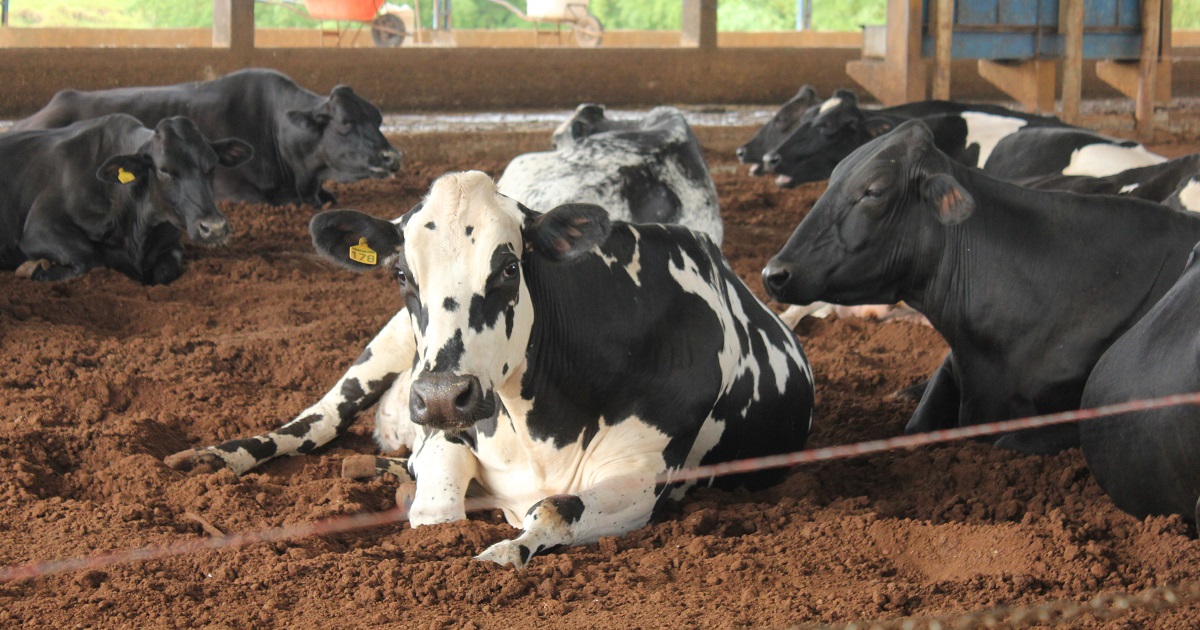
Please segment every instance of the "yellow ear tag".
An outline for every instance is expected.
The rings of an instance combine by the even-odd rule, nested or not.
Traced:
[[[353,261],[368,265],[377,265],[377,255],[375,251],[369,248],[367,244],[367,239],[364,237],[359,240],[358,245],[349,247],[349,258]]]
[[[136,178],[134,174],[124,169],[119,167],[118,172],[117,178],[120,183],[125,184],[135,181]]]

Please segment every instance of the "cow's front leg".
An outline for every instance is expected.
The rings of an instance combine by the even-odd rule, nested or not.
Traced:
[[[228,468],[239,475],[275,457],[309,452],[329,442],[346,431],[358,413],[374,404],[392,385],[406,387],[416,348],[410,320],[407,310],[401,310],[370,343],[352,366],[323,398],[277,430],[263,435],[229,441],[219,445],[200,449],[192,449],[168,456],[164,462],[169,466],[180,470]]]
[[[440,430],[416,441],[409,465],[417,483],[409,513],[409,521],[414,527],[462,520],[466,519],[465,498],[470,483],[478,474],[478,461],[475,454],[465,445],[448,441]]]
[[[604,536],[623,534],[648,524],[657,498],[655,492],[655,474],[649,471],[639,474],[627,474],[605,480],[576,495],[556,495],[538,501],[527,511],[522,524],[523,532],[515,539],[498,542],[480,554],[477,559],[523,568],[532,557],[554,548],[593,542]]]
[[[22,264],[14,273],[18,276],[41,282],[49,282],[66,280],[81,276],[89,270],[91,266],[81,265],[61,265],[43,258],[35,260],[29,260]]]

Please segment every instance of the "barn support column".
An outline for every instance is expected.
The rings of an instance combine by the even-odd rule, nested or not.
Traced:
[[[846,66],[847,74],[878,98],[882,104],[889,106],[926,99],[926,62],[921,58],[921,0],[889,0],[887,8],[886,54],[884,59],[862,59],[848,62]]]
[[[717,0],[682,0],[681,47],[697,47],[703,49],[715,49],[717,45]]]
[[[213,0],[213,31],[212,44],[214,48],[229,48],[235,55],[249,57],[254,49],[254,0]]]

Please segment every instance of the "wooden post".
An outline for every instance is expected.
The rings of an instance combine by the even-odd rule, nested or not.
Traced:
[[[227,47],[236,53],[249,55],[254,47],[254,0],[213,0],[213,30],[212,43],[213,47],[222,48]]]
[[[1059,30],[1063,37],[1062,103],[1060,115],[1063,121],[1075,125],[1079,118],[1079,109],[1082,85],[1084,6],[1083,0],[1060,0]]]
[[[1142,26],[1143,36],[1142,40],[1137,97],[1135,103],[1135,122],[1138,135],[1144,140],[1152,139],[1154,123],[1154,100],[1156,89],[1160,38],[1163,26],[1162,21],[1162,0],[1142,0]]]
[[[935,51],[934,74],[932,86],[932,98],[942,100],[949,100],[951,79],[950,71],[953,31],[954,0],[937,0],[935,30]]]
[[[1019,62],[998,62],[980,59],[977,64],[980,76],[1011,96],[1028,111],[1043,114],[1052,114],[1054,110],[1055,82],[1055,59],[1035,59]]]
[[[717,0],[683,0],[682,5],[681,36],[681,46],[688,47],[697,47],[703,49],[715,49],[717,45]]]
[[[886,46],[885,60],[861,59],[848,62],[845,71],[856,81],[873,94],[885,105],[895,105],[903,103],[924,100],[926,92],[925,64],[921,56],[921,12],[922,0],[888,0]]]

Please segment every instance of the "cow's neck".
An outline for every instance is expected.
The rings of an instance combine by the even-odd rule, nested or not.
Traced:
[[[295,133],[289,133],[282,126],[292,124],[283,118],[278,123],[273,144],[276,150],[275,159],[276,176],[283,186],[293,189],[300,198],[306,200],[315,200],[322,184],[319,175],[325,166],[322,160],[316,157],[315,143],[303,140]]]

